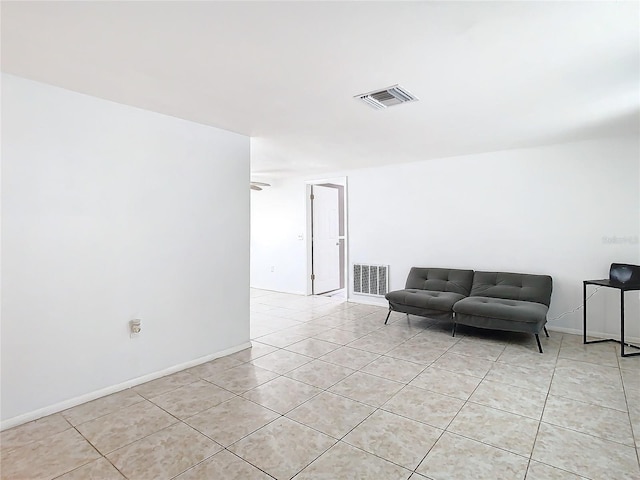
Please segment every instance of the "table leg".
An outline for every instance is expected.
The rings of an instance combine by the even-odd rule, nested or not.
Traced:
[[[625,321],[624,316],[624,290],[620,289],[620,304],[621,312],[620,316],[621,320],[621,356],[625,356],[624,347],[625,349],[624,329],[624,325]]]
[[[583,282],[583,343],[586,344],[587,342],[587,310],[586,293],[587,287],[586,282]]]

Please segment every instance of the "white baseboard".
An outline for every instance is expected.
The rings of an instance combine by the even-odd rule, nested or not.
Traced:
[[[5,420],[0,423],[0,431],[20,425],[73,407],[147,382],[185,369],[205,363],[218,358],[232,354],[250,347],[252,342],[247,342],[237,346],[186,362],[114,385],[45,407]]]
[[[554,331],[560,333],[574,334],[582,337],[583,333],[583,329],[574,329],[562,327],[553,326],[546,324],[548,331]],[[611,338],[620,341],[620,334],[605,333],[601,332],[588,331],[588,336],[595,338],[607,339]],[[640,337],[630,336],[625,336],[625,343],[632,343],[640,346]]]

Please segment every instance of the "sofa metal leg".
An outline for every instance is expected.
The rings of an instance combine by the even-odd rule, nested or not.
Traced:
[[[546,328],[546,327],[547,326],[543,327],[546,337],[549,337],[549,334]]]
[[[539,335],[537,334],[535,334],[535,337],[537,342],[538,348],[540,353],[543,353],[542,347],[540,342]]]
[[[455,337],[456,329],[457,324],[455,323],[453,323],[452,336],[453,337]]]
[[[393,311],[391,310],[393,309],[389,308],[388,314],[385,320],[384,324],[386,325],[388,321],[390,314]]]

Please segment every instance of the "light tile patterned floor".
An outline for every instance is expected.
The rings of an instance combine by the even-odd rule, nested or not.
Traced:
[[[284,479],[463,480],[640,479],[640,357],[620,359],[615,343],[582,346],[581,337],[554,333],[542,339],[545,353],[538,354],[533,336],[459,328],[458,336],[451,338],[449,324],[395,313],[385,326],[386,308],[345,303],[340,298],[310,297],[251,290],[252,348],[0,433],[2,480],[64,479],[173,479],[181,480],[230,479]]]

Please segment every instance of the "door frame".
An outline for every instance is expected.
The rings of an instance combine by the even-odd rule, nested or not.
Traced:
[[[348,187],[347,176],[305,181],[306,209],[306,255],[307,259],[306,280],[306,295],[313,295],[313,284],[311,279],[311,275],[313,270],[312,243],[312,207],[310,198],[312,185],[321,185],[330,184],[342,186],[344,189],[343,216],[344,262],[344,271],[343,271],[345,287],[345,298],[349,298],[349,284],[350,279],[348,266],[349,262],[348,217]]]

